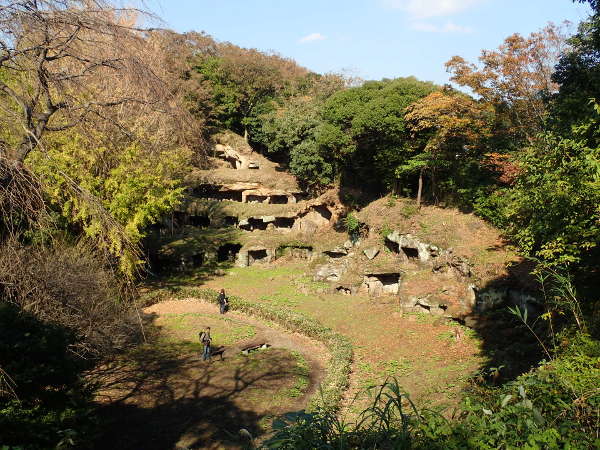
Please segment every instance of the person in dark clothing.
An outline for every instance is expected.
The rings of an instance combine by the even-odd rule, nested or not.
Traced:
[[[218,301],[220,310],[220,314],[224,314],[227,310],[228,308],[228,298],[226,297],[224,289],[221,289],[221,290],[218,297]]]
[[[210,360],[211,356],[211,344],[210,327],[206,327],[206,329],[199,333],[199,337],[200,341],[203,346],[203,350],[202,359],[205,361]]]

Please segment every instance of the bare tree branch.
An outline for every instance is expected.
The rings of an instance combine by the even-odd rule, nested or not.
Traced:
[[[16,147],[8,153],[15,159],[15,164],[22,164],[29,153],[36,148],[45,133],[67,129],[65,122],[76,124],[84,120],[92,109],[113,108],[129,102],[140,105],[151,103],[149,93],[161,91],[154,86],[161,81],[137,53],[144,44],[143,29],[137,26],[137,17],[143,14],[139,9],[118,7],[102,0],[26,0],[14,1],[0,0],[0,65],[8,74],[7,80],[0,80],[0,100],[4,110],[13,111],[11,120],[20,122],[12,131],[25,129]],[[119,83],[119,89],[110,89],[110,81]],[[57,115],[63,124],[55,125],[51,123]]]

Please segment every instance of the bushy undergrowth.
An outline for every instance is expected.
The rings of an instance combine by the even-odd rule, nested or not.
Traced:
[[[78,337],[69,345],[80,356],[97,358],[104,356],[141,340],[139,323],[135,320],[131,306],[124,294],[126,285],[88,246],[56,242],[51,245],[23,245],[13,239],[0,244],[0,293],[4,300],[33,315],[40,320],[71,330]]]
[[[321,408],[313,412],[285,416],[275,424],[275,435],[265,443],[265,448],[301,449],[324,448],[353,449],[524,449],[585,449],[600,448],[600,342],[576,326],[565,328],[553,338],[558,343],[548,352],[549,360],[512,381],[500,386],[474,384],[455,411],[427,410],[419,411],[395,381],[382,385],[371,406],[363,411],[355,423],[344,422],[333,412]]]
[[[556,339],[562,343],[553,349],[551,361],[545,361],[537,368],[502,386],[474,386],[454,412],[437,410],[418,410],[397,382],[385,383],[375,394],[372,405],[363,411],[356,422],[347,422],[339,414],[336,408],[347,385],[352,355],[352,346],[346,339],[312,319],[293,311],[250,302],[237,297],[230,297],[231,308],[283,325],[288,330],[299,332],[322,342],[330,349],[332,357],[321,395],[312,400],[309,411],[284,415],[274,423],[275,434],[264,444],[264,448],[299,449],[403,449],[564,449],[587,449],[600,447],[600,342],[578,329],[570,332],[566,328]],[[182,298],[195,297],[216,303],[217,291],[184,287],[173,291],[163,290],[152,293],[148,301],[154,301],[164,298]]]
[[[275,449],[482,449],[591,449],[600,447],[598,415],[600,400],[597,342],[591,354],[565,355],[519,378],[510,384],[465,398],[458,411],[449,419],[443,411],[418,410],[395,380],[381,386],[374,397],[371,405],[362,412],[356,422],[346,422],[335,413],[326,409],[317,409],[310,413],[296,413],[288,414],[274,422],[275,435],[264,443],[264,448]]]
[[[29,314],[21,312],[15,307],[0,301],[0,363],[5,381],[4,387],[0,386],[0,448],[46,449],[51,448],[81,448],[86,434],[92,430],[93,422],[91,414],[91,392],[82,380],[82,373],[87,363],[67,350],[76,340],[72,333],[59,326],[42,322]]]
[[[351,368],[353,354],[352,345],[347,338],[324,326],[318,321],[300,313],[286,309],[251,302],[235,296],[229,296],[230,309],[240,311],[278,324],[290,331],[301,333],[324,344],[330,352],[331,357],[326,375],[322,383],[320,392],[310,401],[310,409],[336,410],[344,392],[348,385],[348,379]],[[169,298],[183,299],[192,297],[202,299],[213,303],[217,303],[218,292],[211,289],[202,289],[190,287],[184,287],[174,290],[155,290],[143,299],[147,302],[154,302]]]

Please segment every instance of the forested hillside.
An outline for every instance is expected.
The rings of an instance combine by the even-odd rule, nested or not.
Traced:
[[[312,72],[286,57],[217,40],[202,32],[180,33],[148,25],[153,15],[106,0],[0,0],[0,445],[1,449],[96,448],[569,448],[600,448],[600,2],[581,0],[593,13],[569,36],[566,26],[552,24],[530,35],[513,34],[472,62],[462,58],[460,48],[444,67],[454,84],[441,86],[409,76],[375,81]],[[225,361],[199,362],[198,330],[210,324]],[[212,305],[221,286],[232,292],[228,315],[218,315]],[[365,389],[378,394],[368,401]]]

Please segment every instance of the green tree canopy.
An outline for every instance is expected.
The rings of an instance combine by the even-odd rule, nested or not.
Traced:
[[[353,179],[363,186],[376,191],[385,191],[394,185],[396,178],[395,168],[404,163],[409,155],[409,143],[411,139],[404,116],[408,107],[417,100],[426,96],[437,89],[434,84],[420,81],[413,77],[375,82],[366,82],[361,86],[338,92],[325,103],[322,114],[324,120],[338,130],[327,134],[329,138],[322,139],[323,150],[337,155],[340,170],[346,175],[346,180]],[[353,145],[339,145],[349,140]]]

